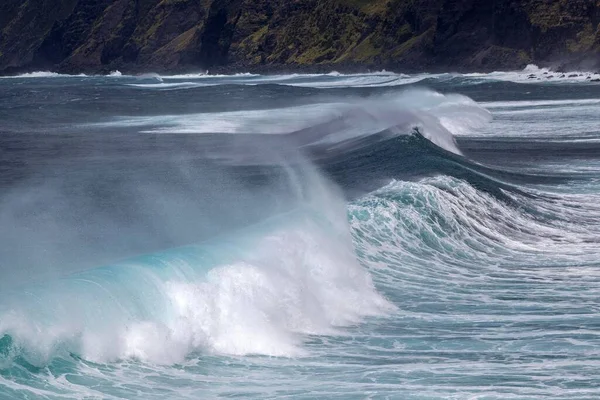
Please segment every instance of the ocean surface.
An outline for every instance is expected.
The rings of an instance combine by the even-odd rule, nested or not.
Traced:
[[[401,75],[392,73],[300,75],[153,75],[67,76],[44,72],[0,78],[0,399],[211,399],[215,398],[302,399],[600,399],[600,82],[597,73],[558,74],[531,66],[524,71],[484,74]]]

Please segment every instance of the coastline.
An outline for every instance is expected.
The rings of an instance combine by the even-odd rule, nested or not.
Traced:
[[[232,75],[248,73],[261,75],[306,74],[328,74],[334,72],[342,74],[364,74],[382,72],[411,75],[418,74],[440,74],[445,73],[468,74],[478,73],[485,74],[496,72],[523,72],[528,65],[523,65],[519,68],[495,68],[491,66],[484,68],[476,68],[457,65],[430,65],[420,68],[416,67],[396,66],[385,64],[337,63],[324,63],[322,64],[256,64],[244,65],[236,64],[216,66],[209,68],[192,65],[184,65],[171,68],[162,68],[150,65],[122,64],[85,68],[74,68],[57,65],[51,66],[29,66],[22,68],[12,68],[0,71],[0,77],[6,77],[43,72],[54,73],[64,75],[110,75],[116,71],[124,75],[136,75],[155,74],[167,76],[172,75],[195,74],[218,75]],[[586,69],[577,69],[578,64],[573,65],[558,63],[541,63],[539,64],[529,64],[559,74],[578,73],[591,74],[600,74],[600,69],[596,68]]]

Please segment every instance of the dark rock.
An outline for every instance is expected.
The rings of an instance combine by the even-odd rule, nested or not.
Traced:
[[[22,70],[53,69],[69,72],[99,72],[117,68],[125,72],[202,70],[209,68],[222,71],[243,70],[265,71],[282,70],[354,70],[383,69],[415,71],[520,69],[530,63],[548,66],[559,73],[576,70],[598,70],[600,66],[600,35],[596,32],[600,16],[600,2],[588,0],[523,1],[505,0],[485,1],[461,0],[120,0],[3,0],[0,5],[0,74]]]

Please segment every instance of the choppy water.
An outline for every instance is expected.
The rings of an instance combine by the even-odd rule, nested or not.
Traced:
[[[44,72],[0,80],[0,399],[164,399],[237,398],[366,399],[597,399],[600,395],[600,89],[594,74],[561,75],[530,67],[521,73],[402,75],[392,73],[264,76],[244,74],[233,76],[63,76]]]

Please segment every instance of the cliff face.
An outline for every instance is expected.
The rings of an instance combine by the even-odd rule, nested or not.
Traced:
[[[30,69],[50,69],[68,72],[104,72],[116,69],[132,71],[170,71],[188,69],[232,68],[242,70],[277,67],[321,66],[325,69],[358,67],[409,70],[455,69],[483,70],[520,68],[529,63],[562,63],[568,67],[596,68],[600,67],[600,0],[213,0],[3,0],[0,6],[0,72]]]

